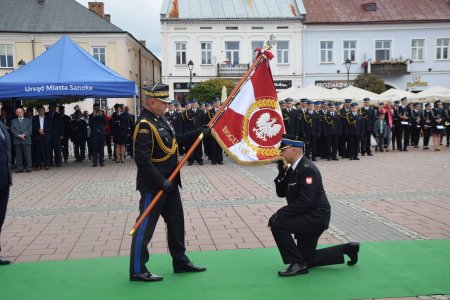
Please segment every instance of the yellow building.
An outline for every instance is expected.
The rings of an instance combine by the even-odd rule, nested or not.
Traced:
[[[161,61],[149,50],[145,46],[145,41],[139,41],[131,34],[121,29],[109,22],[110,16],[104,14],[104,4],[100,2],[89,2],[89,10],[74,0],[0,0],[1,5],[0,14],[0,77],[31,61],[53,45],[62,35],[66,35],[101,62],[127,79],[134,80],[142,93],[142,86],[161,80]],[[91,111],[93,102],[98,100],[104,108],[112,108],[115,103],[122,103],[129,106],[134,113],[134,99],[108,99],[87,99],[79,103],[70,104],[66,109],[66,113],[72,113],[72,107],[77,104],[84,110]]]

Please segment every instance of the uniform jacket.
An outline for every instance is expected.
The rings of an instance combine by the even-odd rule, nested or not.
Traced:
[[[399,106],[398,109],[398,113],[400,117],[400,121],[400,124],[404,126],[409,126],[405,124],[402,124],[401,122],[408,122],[410,125],[411,121],[411,109],[408,104],[407,106],[403,107],[404,106]],[[406,116],[407,118],[408,119],[403,119],[402,116]]]
[[[329,111],[324,115],[323,120],[323,128],[324,130],[323,135],[328,136],[340,136],[342,133],[342,126],[341,119],[336,111],[335,113],[334,111],[334,116],[331,116],[331,112]]]
[[[323,226],[323,229],[327,229],[330,221],[330,213],[331,209],[325,192],[323,187],[321,175],[318,169],[310,160],[303,156],[300,160],[295,170],[289,169],[286,174],[280,175],[275,179],[276,192],[279,197],[286,197],[287,205],[278,210],[278,214],[281,219],[301,215],[315,225]]]
[[[304,123],[304,118],[306,111],[306,110],[304,111],[300,108],[297,112],[297,117],[296,115],[297,120],[296,129],[296,135],[300,137],[304,137],[303,129]]]
[[[49,141],[53,138],[51,133],[53,128],[52,127],[52,123],[50,119],[47,115],[45,115],[44,120],[44,136],[45,140]],[[39,134],[40,124],[39,115],[35,115],[34,117],[33,115],[32,123],[33,139],[39,139],[41,135]]]
[[[347,114],[351,112],[351,109],[349,108],[342,107],[339,111],[339,115],[340,115],[342,123],[342,134],[344,135],[348,135],[348,123],[346,120]]]
[[[296,132],[296,120],[297,114],[296,110],[291,108],[289,112],[287,108],[286,108],[282,110],[282,114],[285,127],[287,135],[288,134],[292,134],[293,136]]]
[[[136,127],[134,134],[134,157],[137,167],[137,190],[144,191],[157,192],[161,187],[165,179],[169,177],[178,164],[178,156],[177,151],[170,155],[166,153],[158,142],[158,139],[163,142],[163,146],[173,150],[174,142],[180,146],[192,143],[198,136],[201,130],[198,130],[184,134],[175,134],[174,129],[164,116],[159,117],[145,108],[144,108]],[[173,182],[181,186],[181,181],[179,175]],[[155,159],[162,159],[163,161],[156,162]],[[155,128],[157,133],[153,132]]]
[[[95,135],[106,135],[106,127],[105,129],[106,123],[106,119],[104,115],[97,115],[91,114],[89,117],[89,123],[91,138]]]
[[[55,139],[60,139],[61,136],[64,136],[64,125],[63,120],[60,113],[55,112],[49,112],[45,113],[46,117],[50,120],[51,124],[52,131],[51,132],[51,137]]]
[[[185,132],[187,132],[200,128],[204,123],[205,125],[205,119],[204,115],[205,115],[204,111],[201,109],[197,108],[195,113],[193,109],[190,109],[186,111],[185,120],[185,124],[184,128]]]
[[[363,135],[365,130],[364,127],[364,120],[361,115],[357,114],[357,112],[355,116],[352,112],[350,112],[344,121],[345,122],[347,123],[347,135],[357,135],[361,136]]]
[[[8,185],[12,185],[11,157],[11,144],[10,137],[5,124],[2,122],[0,122],[0,130],[2,131],[4,138],[0,138],[0,188],[4,188],[8,186]]]
[[[179,134],[183,133],[183,125],[182,116],[180,112],[175,110],[171,113],[169,111],[165,113],[165,116],[166,118],[172,126],[177,134]]]
[[[373,127],[376,120],[376,114],[374,109],[370,107],[363,107],[360,109],[360,113],[364,120],[364,125],[366,133],[367,132],[373,132]]]
[[[81,143],[86,141],[88,135],[87,128],[87,124],[84,120],[80,118],[81,119],[76,119],[71,121],[71,138],[73,142],[77,143]]]
[[[320,136],[321,130],[321,126],[319,114],[315,110],[311,115],[307,110],[304,115],[303,127],[302,131],[305,138],[312,136]]]
[[[32,123],[31,119],[24,117],[22,121],[19,120],[19,118],[13,119],[11,122],[11,130],[13,138],[13,145],[31,145],[32,143],[31,139],[32,133]],[[21,134],[25,134],[25,140],[20,139],[17,137]]]

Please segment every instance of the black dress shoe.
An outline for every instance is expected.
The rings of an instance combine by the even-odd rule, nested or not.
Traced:
[[[279,271],[278,274],[278,275],[283,277],[300,275],[301,274],[306,274],[309,272],[307,264],[292,263],[286,270]]]
[[[193,164],[193,162],[188,162],[188,166],[192,166]]]
[[[200,160],[199,165],[204,165],[203,161],[201,161]]]
[[[219,165],[223,165],[223,162],[221,161],[218,162]]]
[[[357,157],[354,157],[353,160],[361,160]]]
[[[7,259],[2,257],[1,255],[0,257],[0,265],[7,265],[11,263],[11,261]]]
[[[351,242],[349,243],[344,245],[343,253],[350,257],[350,260],[346,263],[349,265],[354,265],[357,263],[358,259],[358,254],[360,247],[360,243],[358,242]]]
[[[332,158],[333,161],[337,161],[340,160],[336,157]]]
[[[23,173],[25,171],[23,170],[16,170],[15,173]]]
[[[148,273],[138,274],[134,274],[130,275],[130,281],[144,281],[146,282],[159,281],[163,280],[163,277],[158,275],[147,272]]]
[[[194,272],[202,272],[206,270],[206,267],[202,266],[197,266],[195,265],[191,262],[181,266],[174,266],[174,273]]]
[[[312,158],[312,161],[317,161],[317,159],[316,158]]]
[[[368,153],[368,156],[373,156],[373,154],[372,153]]]

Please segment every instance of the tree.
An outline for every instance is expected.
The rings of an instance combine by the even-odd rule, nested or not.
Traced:
[[[209,80],[197,83],[193,86],[191,90],[186,96],[185,100],[190,100],[195,99],[201,102],[209,102],[217,98],[221,98],[222,91],[222,87],[225,86],[227,90],[227,95],[229,95],[234,88],[235,84],[232,80],[228,79],[218,78],[214,78]]]
[[[384,82],[385,81],[378,76],[374,74],[370,73],[363,73],[359,75],[358,75],[354,81],[353,86],[373,92],[379,94],[385,91],[386,90]]]

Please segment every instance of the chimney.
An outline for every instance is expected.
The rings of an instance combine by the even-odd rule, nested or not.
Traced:
[[[139,40],[140,43],[144,46],[146,46],[146,40]]]
[[[363,10],[367,12],[377,11],[377,4],[374,2],[369,2],[371,3],[366,3],[361,5]]]
[[[111,15],[109,14],[105,14],[104,17],[105,20],[109,22],[111,22]]]
[[[102,2],[88,2],[88,6],[90,11],[91,11],[98,15],[99,17],[103,18],[105,17],[104,12],[104,3]]]

